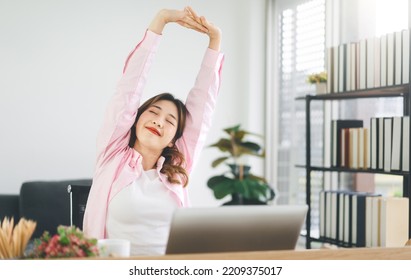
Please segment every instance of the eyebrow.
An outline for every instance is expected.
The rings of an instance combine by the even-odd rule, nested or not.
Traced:
[[[159,106],[157,105],[153,105],[150,107],[154,107],[160,110],[161,110],[163,109]],[[177,121],[177,119],[173,114],[169,114],[169,116],[170,116]]]

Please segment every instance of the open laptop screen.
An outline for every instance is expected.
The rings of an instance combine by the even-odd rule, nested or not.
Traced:
[[[276,250],[291,250],[295,249],[308,209],[307,205],[281,205],[277,206],[227,206],[212,208],[179,208],[174,213],[172,221],[166,250],[166,254],[193,253],[220,252],[249,251]]]

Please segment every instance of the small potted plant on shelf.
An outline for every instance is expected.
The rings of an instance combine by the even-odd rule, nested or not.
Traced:
[[[239,124],[235,126],[224,129],[225,133],[229,136],[220,139],[215,143],[209,146],[217,148],[225,154],[212,162],[212,167],[214,168],[225,162],[229,169],[221,175],[213,176],[208,180],[207,185],[213,191],[214,195],[217,199],[221,199],[231,194],[231,201],[225,203],[222,205],[246,205],[265,204],[274,199],[274,192],[267,182],[265,178],[254,175],[250,172],[251,166],[241,163],[240,158],[243,156],[253,156],[265,158],[265,151],[260,145],[254,142],[245,140],[245,137],[249,135],[260,136],[253,133],[241,129]]]
[[[327,79],[327,73],[324,71],[321,72],[313,73],[308,76],[307,78],[307,82],[311,84],[314,84],[316,88],[316,93],[319,94],[325,94],[327,90],[327,85],[326,87]]]

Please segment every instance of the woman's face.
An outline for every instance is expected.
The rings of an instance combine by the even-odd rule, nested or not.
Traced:
[[[139,151],[144,148],[161,153],[166,146],[171,147],[178,127],[178,112],[177,108],[173,102],[166,100],[159,100],[153,104],[146,110],[142,113],[136,124],[136,134],[137,138],[134,146]]]

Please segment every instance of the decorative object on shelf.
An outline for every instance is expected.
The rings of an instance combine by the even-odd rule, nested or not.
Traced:
[[[45,231],[41,237],[34,240],[34,249],[27,257],[32,258],[48,259],[52,258],[78,258],[99,256],[99,250],[97,244],[97,239],[92,239],[86,238],[83,232],[79,228],[72,226],[64,226],[60,225],[57,229],[57,234],[50,236],[49,232]]]
[[[28,243],[34,231],[36,226],[36,222],[22,218],[18,222],[14,227],[14,218],[9,219],[8,217],[4,217],[3,222],[0,221],[0,259],[11,259],[22,258]]]
[[[307,82],[311,84],[314,84],[316,88],[316,94],[325,94],[327,91],[327,73],[323,71],[323,72],[316,73],[310,74],[307,78]]]
[[[214,176],[209,179],[207,183],[208,187],[213,190],[214,195],[217,199],[221,199],[231,194],[232,200],[222,205],[245,205],[266,204],[274,199],[275,195],[274,191],[268,184],[265,178],[254,175],[250,173],[251,166],[241,163],[240,158],[243,156],[253,156],[265,158],[265,150],[257,143],[245,140],[244,137],[248,135],[261,136],[241,129],[240,124],[223,130],[228,134],[228,138],[222,138],[217,142],[209,146],[218,148],[221,152],[229,154],[218,158],[212,162],[213,169],[222,163],[226,163],[230,170],[220,175]]]

